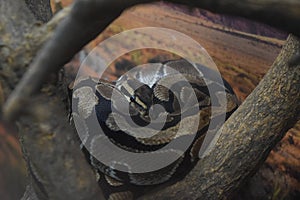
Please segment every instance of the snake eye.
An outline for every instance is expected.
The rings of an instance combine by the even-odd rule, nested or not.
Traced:
[[[133,102],[135,101],[135,97],[133,96],[134,95],[130,96],[130,101]]]

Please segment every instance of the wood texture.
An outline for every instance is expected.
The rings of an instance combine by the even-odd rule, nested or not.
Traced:
[[[300,65],[294,66],[290,66],[287,64],[292,55],[296,54],[300,46],[300,42],[297,37],[290,36],[282,51],[267,74],[252,93],[247,98],[234,114],[227,120],[220,131],[221,133],[216,144],[208,156],[198,162],[196,166],[183,181],[181,181],[154,194],[142,197],[141,199],[223,199],[229,198],[248,177],[253,174],[255,169],[263,162],[276,143],[281,140],[287,130],[293,126],[299,118],[300,108],[299,102],[300,98]]]
[[[233,15],[242,16],[249,19],[256,20],[260,21],[265,23],[279,28],[299,36],[300,30],[299,24],[300,12],[300,2],[297,0],[282,1],[276,0],[197,0],[189,2],[191,6],[204,8],[215,12]],[[184,0],[171,0],[171,2],[186,4],[188,2]]]

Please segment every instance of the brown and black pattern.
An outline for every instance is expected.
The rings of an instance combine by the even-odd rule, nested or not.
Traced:
[[[77,80],[73,91],[73,118],[84,137],[82,141],[83,145],[93,152],[87,153],[89,161],[99,174],[99,182],[108,199],[114,200],[133,199],[140,195],[145,191],[161,184],[171,184],[183,178],[194,166],[199,159],[198,154],[211,121],[213,117],[217,118],[223,116],[229,117],[239,104],[231,86],[223,79],[219,80],[213,70],[199,64],[191,63],[182,59],[161,63],[154,63],[155,70],[145,66],[129,74],[123,74],[115,84],[90,78],[82,78]],[[171,156],[174,152],[181,155],[175,162],[157,171],[138,174],[119,171],[105,165],[96,159],[93,155],[101,154],[101,149],[97,143],[105,137],[120,149],[136,153],[152,152],[160,156]],[[171,142],[179,145],[186,138],[192,138],[189,146],[185,152],[180,149],[171,149],[173,151],[161,150]],[[100,135],[96,132],[89,129],[91,121],[91,115],[96,115],[97,121],[105,135]],[[130,171],[131,167],[121,161],[115,162]],[[156,131],[158,133],[150,137],[141,137]],[[194,132],[189,128],[194,124],[198,124]],[[212,129],[217,129],[222,124],[216,124]],[[217,99],[217,103],[212,104],[212,98]],[[214,106],[214,115],[212,117],[212,106]],[[225,94],[226,99],[219,98]],[[137,161],[137,165],[144,164]],[[123,130],[118,126],[122,124]],[[195,70],[195,65],[200,71]],[[192,98],[196,96],[196,102]],[[156,109],[153,105],[159,105]],[[222,108],[226,107],[226,113]],[[154,163],[159,161],[153,160]]]

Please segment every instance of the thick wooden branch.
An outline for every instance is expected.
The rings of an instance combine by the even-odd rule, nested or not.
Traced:
[[[281,140],[285,133],[299,120],[300,114],[300,64],[296,65],[288,65],[289,60],[295,55],[300,48],[300,40],[293,36],[289,36],[287,43],[269,71],[254,91],[248,97],[238,109],[226,122],[220,130],[220,137],[208,156],[200,160],[188,176],[183,180],[156,193],[142,197],[143,200],[148,199],[227,199],[241,186],[248,177],[254,173],[257,168],[265,159],[277,142]]]
[[[196,0],[192,1],[180,0],[169,0],[169,1],[177,3],[185,4],[190,3],[191,6],[198,7],[210,10],[214,12],[227,14],[232,15],[242,16],[246,18],[259,21],[270,25],[286,31],[295,35],[300,36],[300,25],[299,27],[300,19],[300,1],[296,0],[283,1],[277,0]]]

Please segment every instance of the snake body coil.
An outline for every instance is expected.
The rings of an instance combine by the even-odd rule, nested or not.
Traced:
[[[119,78],[116,84],[90,78],[81,79],[77,81],[73,91],[73,105],[72,114],[78,131],[85,134],[81,138],[83,145],[89,150],[87,154],[92,165],[100,173],[99,182],[108,199],[133,199],[145,190],[159,184],[172,183],[184,177],[195,165],[199,159],[198,154],[212,118],[217,118],[223,115],[226,119],[238,107],[237,99],[231,87],[225,80],[217,81],[215,77],[217,72],[198,64],[190,63],[185,60],[181,59],[166,62],[153,64],[155,70],[146,67],[142,67],[130,73],[125,74]],[[105,152],[104,146],[101,142],[107,138],[111,143],[120,149],[135,154],[147,154],[156,158],[149,161],[134,160],[130,165],[124,154],[118,155],[119,157],[112,160],[113,165],[109,166],[96,158]],[[174,162],[154,171],[147,170],[143,173],[136,173],[133,169],[145,169],[151,165],[157,165],[174,156]],[[92,115],[96,116],[97,122],[105,134],[100,136],[97,131],[90,128],[95,121],[91,120]],[[217,130],[223,123],[212,126],[212,130]],[[190,141],[185,148],[178,147],[186,141]],[[218,100],[216,104],[212,105],[212,99]],[[213,106],[217,114],[212,115]],[[114,156],[113,150],[107,157]],[[220,97],[225,95],[225,101]],[[172,143],[172,147],[166,148]],[[195,69],[196,65],[200,72]]]

